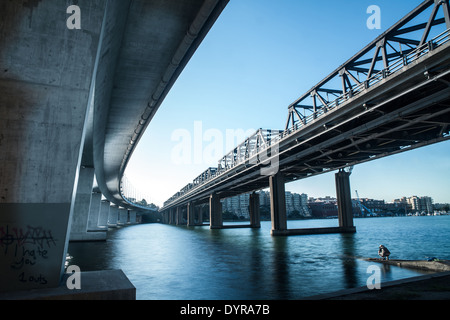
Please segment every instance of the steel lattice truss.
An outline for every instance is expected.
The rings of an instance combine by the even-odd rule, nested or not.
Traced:
[[[436,43],[429,40],[450,28],[450,9],[448,0],[427,0],[367,46],[289,106],[289,114],[286,125],[285,130],[294,130],[321,116],[331,109],[338,106],[402,68],[428,52]],[[425,15],[429,15],[428,23],[423,22]],[[439,19],[439,14],[443,16]],[[437,40],[446,40],[442,38]]]

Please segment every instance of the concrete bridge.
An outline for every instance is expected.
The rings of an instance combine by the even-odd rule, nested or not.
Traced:
[[[270,187],[272,235],[282,235],[339,232],[354,232],[350,187],[350,169],[355,165],[450,139],[450,16],[449,1],[428,0],[424,2],[325,78],[289,106],[286,127],[282,130],[259,130],[218,161],[218,167],[208,169],[165,202],[162,212],[166,223],[181,223],[185,211],[188,225],[194,225],[198,205],[209,204],[210,228],[223,228],[221,199],[245,193],[251,193],[249,209],[251,221],[249,227],[259,227],[259,201],[256,191]],[[285,193],[285,183],[336,170],[339,227],[316,230],[288,230],[287,225]]]
[[[53,0],[37,1],[19,0],[0,3],[0,192],[0,291],[22,290],[36,288],[58,287],[62,279],[69,240],[104,240],[106,227],[135,222],[136,211],[143,210],[122,196],[121,183],[124,171],[137,143],[175,81],[228,2],[227,0],[178,0],[164,1],[142,0],[80,0],[72,7],[67,1]],[[31,263],[21,265],[16,262],[24,260]]]

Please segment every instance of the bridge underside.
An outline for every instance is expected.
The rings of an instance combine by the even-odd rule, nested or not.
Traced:
[[[121,196],[120,181],[128,161],[137,143],[168,92],[199,45],[229,0],[81,0],[75,1],[80,13],[69,10],[66,1],[55,0],[37,1],[19,0],[0,3],[0,194],[0,291],[5,291],[58,286],[63,275],[71,225],[77,226],[86,234],[90,199],[93,191],[100,202],[99,191],[111,202],[123,207],[133,207]],[[29,258],[24,252],[45,253],[31,265],[17,266],[14,262]],[[71,22],[78,19],[80,29],[69,28]],[[94,174],[98,187],[94,186]],[[19,250],[23,256],[16,257]]]
[[[121,179],[131,156],[142,135],[175,81],[225,6],[228,1],[216,0],[185,0],[173,1],[124,0],[115,2],[107,8],[111,12],[107,15],[106,28],[101,47],[99,66],[95,81],[94,111],[92,117],[93,130],[92,143],[92,159],[96,172],[97,182],[101,191],[108,200],[118,205],[129,207],[122,197],[120,187]]]

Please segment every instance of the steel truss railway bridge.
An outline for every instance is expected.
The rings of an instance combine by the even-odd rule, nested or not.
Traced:
[[[260,227],[258,190],[270,188],[272,235],[338,232],[354,232],[349,178],[351,171],[345,169],[355,165],[450,139],[450,16],[449,1],[429,0],[424,2],[290,105],[286,127],[282,130],[259,130],[218,161],[218,167],[209,168],[176,194],[165,202],[161,210],[165,223],[181,224],[186,213],[187,225],[203,224],[198,210],[200,204],[209,204],[210,228],[224,228],[220,199],[250,192],[250,227]],[[339,227],[316,230],[288,230],[285,203],[285,183],[303,179],[335,170],[339,218]]]

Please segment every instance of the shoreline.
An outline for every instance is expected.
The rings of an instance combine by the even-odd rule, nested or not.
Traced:
[[[391,265],[409,269],[421,270],[437,272],[450,272],[450,260],[437,260],[433,261],[421,260],[403,260],[397,259],[383,260],[379,258],[364,258],[363,260],[371,262],[375,262],[380,263],[384,265]]]

